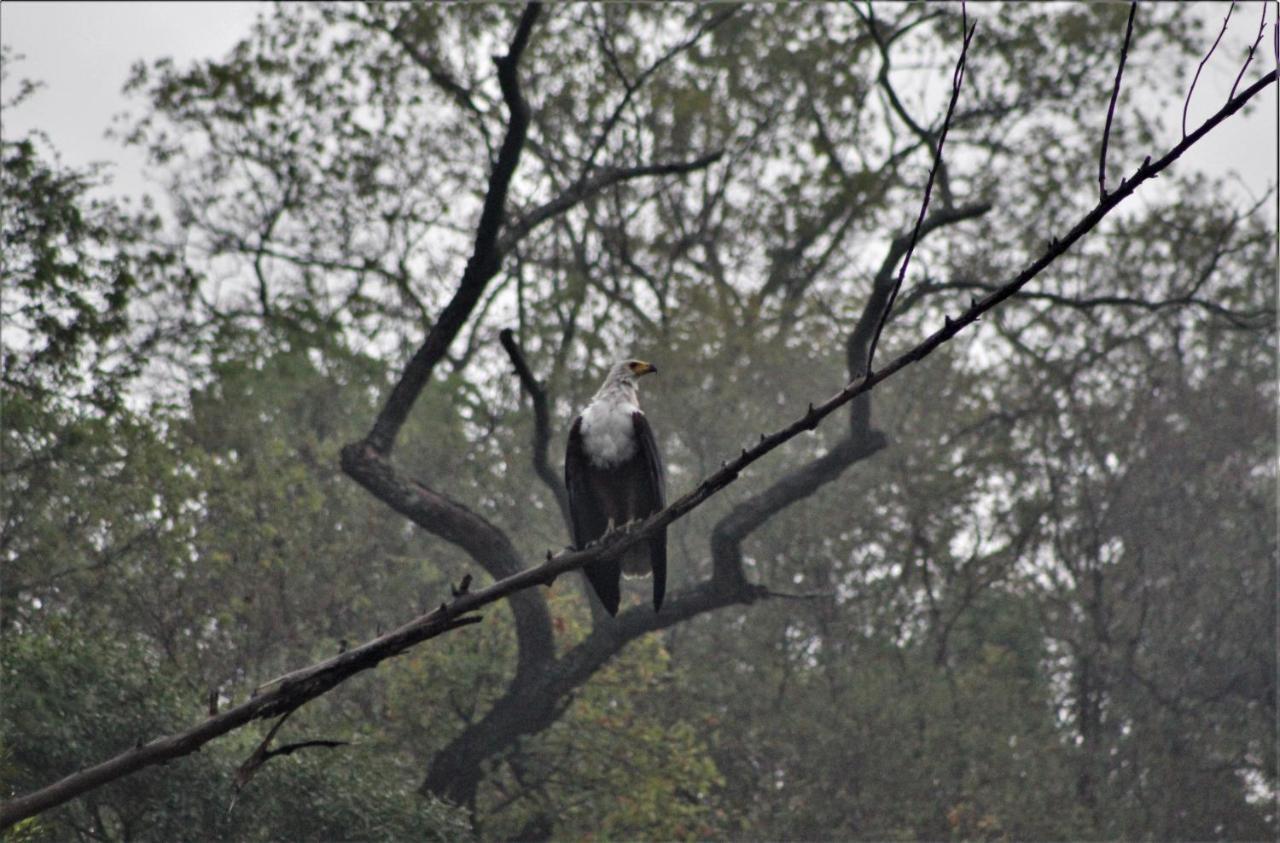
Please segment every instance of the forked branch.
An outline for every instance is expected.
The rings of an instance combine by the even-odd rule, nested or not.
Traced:
[[[866,355],[866,375],[871,375],[876,350],[880,336],[892,310],[895,300],[904,280],[928,207],[935,178],[943,160],[943,149],[963,81],[968,48],[976,30],[976,23],[964,30],[962,49],[953,74],[952,94],[939,136],[934,158],[928,177],[919,213],[896,281],[880,316]],[[962,25],[967,24],[967,15],[962,21]]]

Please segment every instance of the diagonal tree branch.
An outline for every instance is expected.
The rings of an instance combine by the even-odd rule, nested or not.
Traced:
[[[1122,75],[1132,34],[1134,21],[1137,5],[1137,0],[1131,3],[1126,30],[1105,123],[1102,139],[1099,164],[1099,184],[1100,198],[1104,198],[1106,194],[1106,157],[1112,121],[1120,88]]]
[[[866,354],[866,374],[871,374],[876,349],[881,334],[892,310],[894,302],[904,280],[918,236],[926,215],[935,178],[943,162],[943,149],[963,81],[968,49],[977,27],[976,21],[964,34],[961,52],[954,71],[952,94],[939,136],[933,164],[930,170],[916,224],[912,232],[897,279],[880,314],[877,326],[871,337],[869,348]]]
[[[1232,0],[1223,20],[1221,29],[1205,56],[1199,64],[1184,100],[1181,125],[1183,137],[1187,135],[1186,125],[1189,106],[1196,85],[1203,68],[1216,50],[1228,27],[1230,18],[1236,4],[1235,0]]]
[[[430,330],[426,339],[410,362],[376,420],[366,440],[378,454],[389,454],[399,431],[434,369],[467,320],[489,281],[500,269],[502,256],[496,244],[503,221],[507,191],[518,163],[529,123],[529,109],[520,89],[517,67],[541,8],[541,4],[531,2],[525,7],[507,54],[496,59],[499,81],[510,115],[507,131],[491,174],[472,253],[455,294]]]
[[[714,572],[718,578],[744,579],[741,545],[745,538],[774,515],[820,490],[854,464],[873,455],[889,444],[884,434],[872,428],[869,395],[850,403],[850,430],[827,453],[788,472],[765,489],[738,504],[714,526],[710,539]],[[848,376],[852,380],[864,371],[868,345],[894,284],[893,269],[910,246],[911,234],[903,233],[894,239],[873,280],[872,289],[859,320],[849,335],[846,346]],[[980,203],[942,210],[932,215],[919,227],[919,236],[925,236],[942,227],[982,216],[991,210],[991,204]]]
[[[1259,29],[1257,35],[1247,54],[1246,58],[1238,74],[1228,95],[1228,99],[1234,98],[1237,89],[1254,56],[1256,50],[1262,39],[1266,29],[1267,3],[1262,3]],[[1279,56],[1276,64],[1280,64]]]
[[[851,382],[826,401],[740,454],[688,493],[642,523],[585,550],[565,552],[481,590],[461,596],[387,634],[333,658],[277,679],[270,689],[189,729],[137,746],[109,760],[0,806],[0,828],[6,827],[143,768],[194,752],[203,744],[259,718],[275,716],[322,695],[351,676],[368,669],[422,641],[480,620],[470,612],[535,585],[549,584],[561,574],[601,559],[614,557],[688,513],[735,480],[742,470],[801,433],[813,429],[828,415],[929,354],[986,313],[1014,295],[1091,230],[1144,183],[1158,176],[1211,130],[1241,109],[1248,101],[1277,80],[1277,71],[1273,70],[1248,87],[1155,162],[1149,158],[1113,192],[1079,220],[1060,240],[1055,240],[1019,274],[972,305],[956,319],[946,319],[943,327],[885,366]],[[619,616],[615,638],[632,638],[725,599],[713,580],[670,596],[671,618],[635,607]],[[580,662],[557,661],[546,675],[590,663],[584,655]],[[732,596],[741,600],[751,600],[758,588]],[[607,633],[599,630],[587,639],[603,642]]]
[[[551,427],[547,391],[533,374],[511,329],[506,327],[499,334],[500,341],[514,365],[521,384],[530,397],[534,414],[533,459],[534,471],[553,494],[566,525],[570,525],[567,491],[559,474],[552,469],[548,454],[551,436]]]

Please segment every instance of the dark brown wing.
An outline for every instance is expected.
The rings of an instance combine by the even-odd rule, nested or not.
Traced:
[[[604,506],[593,481],[593,473],[584,449],[581,431],[582,420],[580,415],[572,424],[567,443],[565,461],[565,482],[568,494],[573,542],[576,549],[581,549],[604,534],[609,526]],[[615,559],[591,563],[584,568],[584,573],[607,611],[616,616],[620,601],[620,562]]]
[[[646,517],[665,508],[665,471],[653,432],[644,414],[638,411],[633,414],[634,430],[640,458],[643,462],[646,470],[643,476],[637,480],[636,498],[637,502],[637,514],[641,517]],[[667,565],[667,537],[665,527],[649,541],[653,585],[653,599],[655,611],[660,609],[665,593]]]

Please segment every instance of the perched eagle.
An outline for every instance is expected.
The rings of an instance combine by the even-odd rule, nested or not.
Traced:
[[[616,363],[589,404],[572,422],[566,450],[565,473],[575,548],[581,549],[611,529],[649,516],[665,507],[665,481],[663,464],[650,426],[638,403],[637,378],[658,371],[653,365],[635,359]],[[628,550],[620,558],[598,561],[585,567],[586,576],[608,612],[615,616],[620,605],[620,573],[635,576],[653,575],[653,599],[655,611],[659,610],[664,596],[666,573],[666,530]]]

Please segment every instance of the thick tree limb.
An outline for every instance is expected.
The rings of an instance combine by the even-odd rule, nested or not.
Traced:
[[[503,224],[507,191],[520,157],[529,122],[529,110],[521,92],[517,67],[541,8],[538,3],[529,3],[522,13],[506,56],[495,59],[502,93],[510,114],[507,130],[497,160],[492,169],[471,256],[455,292],[392,391],[365,442],[347,445],[341,453],[344,471],[382,501],[424,529],[462,548],[497,581],[510,576],[522,568],[520,557],[504,531],[450,497],[398,472],[388,457],[400,428],[435,368],[474,311],[490,281],[500,269],[502,258],[497,242]],[[517,676],[534,670],[554,653],[550,617],[545,601],[533,593],[512,600],[518,635]]]
[[[367,443],[354,443],[343,448],[341,456],[343,470],[387,505],[424,529],[454,544],[463,550],[497,581],[513,576],[524,568],[521,556],[504,531],[467,507],[401,474],[388,459]],[[551,619],[546,603],[540,595],[531,592],[517,597],[511,603],[516,626],[518,647],[516,671],[518,676],[537,671],[554,653]]]
[[[507,54],[496,59],[500,84],[510,115],[507,131],[491,174],[472,253],[455,294],[433,326],[423,344],[410,362],[379,415],[366,441],[379,453],[388,454],[401,427],[437,364],[467,320],[489,281],[499,270],[501,263],[497,242],[503,221],[507,191],[519,160],[529,122],[529,109],[520,89],[517,67],[541,8],[540,3],[529,3],[523,12]]]
[[[1154,163],[1149,157],[1133,174],[1015,277],[973,304],[955,320],[947,319],[943,327],[885,366],[845,385],[838,393],[730,461],[676,501],[641,524],[585,550],[563,552],[539,566],[523,570],[484,589],[461,596],[383,636],[323,662],[281,677],[266,691],[190,729],[137,746],[109,760],[0,806],[0,828],[6,827],[143,768],[194,752],[203,744],[259,718],[279,715],[323,694],[351,676],[368,669],[422,641],[480,620],[470,612],[597,560],[614,557],[683,516],[732,482],[744,469],[798,434],[815,428],[826,416],[928,355],[986,313],[1014,295],[1093,228],[1142,184],[1158,176],[1200,139],[1277,79],[1274,69],[1249,86]],[[562,658],[549,665],[544,682],[573,671],[592,670],[593,656],[606,659],[618,649],[616,644],[706,610],[727,599],[752,599],[761,594],[756,586],[745,592],[724,588],[714,579],[673,596],[660,615],[638,607],[619,615],[615,629],[598,629],[586,640],[593,646],[574,659]]]

